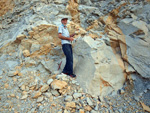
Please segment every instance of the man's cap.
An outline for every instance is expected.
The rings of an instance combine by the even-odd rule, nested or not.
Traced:
[[[66,20],[67,19],[68,21],[68,18],[63,18],[60,20]]]

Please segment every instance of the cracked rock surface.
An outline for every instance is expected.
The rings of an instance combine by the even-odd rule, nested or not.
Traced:
[[[94,0],[31,0],[1,0],[0,3],[0,112],[3,113],[80,113],[129,113],[141,113],[150,112],[150,0]],[[74,31],[77,35],[74,36],[75,40],[72,42],[74,63],[74,72],[78,77],[75,79],[61,73],[66,61],[65,57],[63,53],[60,40],[58,37],[58,26],[61,24],[60,21],[64,16],[69,18],[67,26],[71,35]]]

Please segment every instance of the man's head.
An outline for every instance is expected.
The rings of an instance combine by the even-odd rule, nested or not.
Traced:
[[[68,18],[62,18],[61,21],[62,24],[66,26]]]

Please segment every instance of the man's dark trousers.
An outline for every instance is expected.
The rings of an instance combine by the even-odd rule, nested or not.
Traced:
[[[64,68],[62,72],[65,73],[70,74],[68,75],[73,74],[73,59],[72,46],[71,44],[63,44],[62,47],[64,53],[66,57],[66,63]]]

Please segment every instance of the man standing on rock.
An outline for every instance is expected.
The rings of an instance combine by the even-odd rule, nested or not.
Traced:
[[[62,18],[61,21],[62,25],[59,26],[58,31],[59,36],[58,34],[58,36],[61,40],[62,48],[64,53],[66,57],[66,63],[64,68],[62,72],[63,73],[69,75],[69,76],[74,78],[75,77],[77,76],[74,74],[73,73],[73,55],[71,41],[75,40],[74,39],[73,37],[75,34],[70,35],[68,30],[67,27],[66,28],[68,18]]]

